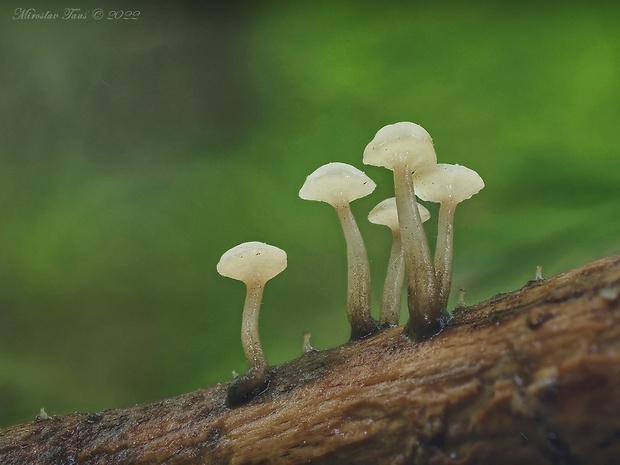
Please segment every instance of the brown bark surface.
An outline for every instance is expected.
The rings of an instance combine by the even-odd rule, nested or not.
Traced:
[[[402,336],[402,328],[389,329],[366,339],[329,350],[311,353],[271,369],[268,390],[241,407],[230,409],[224,406],[227,384],[220,384],[156,403],[94,413],[78,413],[14,426],[0,431],[0,464],[304,464],[620,464],[620,256],[613,256],[543,281],[530,282],[523,288],[458,311],[447,329],[429,341],[414,344]]]

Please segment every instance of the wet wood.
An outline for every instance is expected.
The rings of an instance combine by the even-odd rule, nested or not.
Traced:
[[[431,340],[415,345],[402,336],[402,328],[389,329],[366,339],[329,350],[310,353],[270,370],[267,390],[244,405],[233,409],[225,407],[226,384],[220,384],[167,400],[129,408],[42,419],[0,430],[0,463],[5,464],[326,464],[605,464],[620,463],[620,256],[613,256],[547,280],[530,282],[523,288],[458,311],[447,329]]]

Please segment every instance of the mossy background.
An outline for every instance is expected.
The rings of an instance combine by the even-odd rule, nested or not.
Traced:
[[[620,251],[620,30],[617,26],[620,5],[570,3],[555,7],[545,2],[520,4],[387,2],[261,2],[248,5],[215,6],[107,3],[104,11],[129,8],[140,11],[139,20],[13,20],[15,7],[63,13],[63,3],[17,4],[0,9],[0,426],[31,420],[43,406],[50,415],[128,406],[172,396],[231,379],[231,370],[246,370],[239,335],[244,285],[219,276],[214,268],[222,253],[243,241],[258,240],[282,247],[288,254],[288,269],[266,287],[260,333],[268,359],[273,365],[299,356],[303,331],[311,331],[313,345],[322,349],[345,343],[349,332],[345,316],[346,258],[343,238],[334,211],[327,205],[299,200],[297,193],[308,173],[328,161],[343,161],[364,169],[379,185],[374,194],[353,204],[372,262],[374,301],[377,311],[389,248],[389,231],[364,220],[370,208],[393,193],[389,172],[361,165],[362,150],[381,126],[404,119],[420,123],[434,136],[439,161],[470,166],[483,176],[487,188],[457,210],[453,289],[466,288],[469,304],[520,287],[533,277],[539,263],[546,277]],[[433,244],[433,225],[427,231]],[[95,5],[80,5],[91,12]]]

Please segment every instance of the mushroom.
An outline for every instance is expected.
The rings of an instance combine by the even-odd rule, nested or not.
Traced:
[[[436,164],[436,156],[431,137],[425,129],[415,123],[407,122],[401,122],[385,126],[379,130],[373,139],[365,148],[363,158],[365,164],[384,167],[393,171],[396,199],[407,280],[408,304],[410,319],[406,326],[406,334],[413,339],[422,339],[437,332],[443,323],[441,310],[436,301],[435,273],[428,243],[423,228],[415,196],[411,173],[418,169]]]
[[[347,308],[348,317],[351,327],[351,340],[359,339],[377,331],[377,325],[370,314],[370,268],[366,248],[361,234],[350,207],[350,202],[357,199],[369,195],[377,185],[361,171],[350,165],[336,162],[323,165],[308,176],[299,193],[301,199],[326,202],[335,208],[343,230],[347,247],[348,275]]]
[[[400,233],[396,203],[396,199],[392,197],[382,201],[373,208],[368,216],[368,220],[372,223],[389,227],[392,232],[392,243],[389,261],[383,291],[380,316],[380,324],[383,326],[397,326],[400,314],[402,289],[405,273]],[[418,203],[418,208],[422,223],[430,219],[430,212],[422,205]]]
[[[439,164],[419,170],[413,174],[416,195],[423,200],[441,203],[438,218],[438,233],[435,252],[434,263],[436,274],[438,298],[439,305],[444,310],[447,306],[451,285],[453,246],[453,225],[454,215],[457,204],[472,197],[484,187],[484,182],[477,172],[460,165]]]
[[[252,395],[263,390],[267,382],[268,364],[262,349],[258,329],[258,321],[263,292],[266,282],[283,271],[287,265],[287,256],[284,251],[276,247],[260,242],[247,242],[234,247],[223,254],[217,265],[217,272],[223,276],[241,281],[246,284],[246,297],[243,309],[241,337],[243,349],[250,369],[243,375],[235,378],[229,387],[227,403],[232,406],[244,401]]]
[[[304,332],[303,337],[302,354],[304,354],[312,352],[317,352],[317,349],[313,348],[310,342],[311,334],[312,333],[306,332]]]
[[[542,266],[540,265],[539,264],[536,268],[535,281],[541,281],[544,279],[542,275]]]

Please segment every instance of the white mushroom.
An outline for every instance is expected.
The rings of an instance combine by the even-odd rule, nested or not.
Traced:
[[[312,352],[317,352],[317,349],[313,348],[310,342],[311,334],[312,333],[306,332],[303,335],[302,355],[303,354],[304,354]]]
[[[284,251],[276,247],[260,242],[247,242],[234,247],[223,254],[217,266],[217,271],[223,276],[241,281],[246,284],[246,297],[243,310],[241,337],[243,349],[249,366],[248,372],[244,375],[236,378],[231,385],[235,394],[231,396],[229,389],[229,403],[233,405],[244,399],[265,384],[268,370],[268,365],[261,346],[258,329],[258,321],[263,292],[266,282],[283,271],[287,265],[287,257]]]
[[[348,271],[347,311],[351,329],[351,339],[359,339],[375,331],[377,326],[370,313],[370,270],[366,248],[362,237],[350,207],[350,202],[357,199],[369,195],[377,185],[361,171],[350,165],[342,163],[329,163],[319,168],[308,176],[299,193],[301,199],[327,202],[335,208],[343,230],[347,247]]]
[[[436,164],[436,156],[431,137],[425,129],[418,125],[410,122],[401,122],[382,127],[364,150],[363,159],[364,164],[384,167],[392,170],[394,174],[395,195],[396,199],[407,280],[408,304],[410,319],[406,327],[407,334],[414,339],[424,338],[436,332],[441,327],[442,321],[441,309],[436,302],[435,274],[430,251],[417,206],[411,174],[418,169]]]
[[[544,279],[542,273],[542,266],[540,265],[539,264],[536,268],[535,280],[537,281],[541,281]]]
[[[414,173],[415,193],[423,200],[441,203],[438,218],[438,233],[436,245],[434,264],[436,274],[439,304],[443,310],[447,307],[451,284],[453,247],[453,225],[454,215],[457,204],[472,197],[484,187],[484,182],[477,172],[460,165],[438,164],[420,170]]]
[[[396,203],[396,199],[393,197],[384,200],[375,206],[368,215],[368,219],[371,223],[388,226],[392,232],[392,243],[389,261],[383,291],[380,316],[380,323],[384,326],[394,326],[398,324],[400,313],[402,294],[402,288],[405,274],[405,270]],[[430,212],[422,205],[418,203],[418,208],[422,223],[430,219]]]

